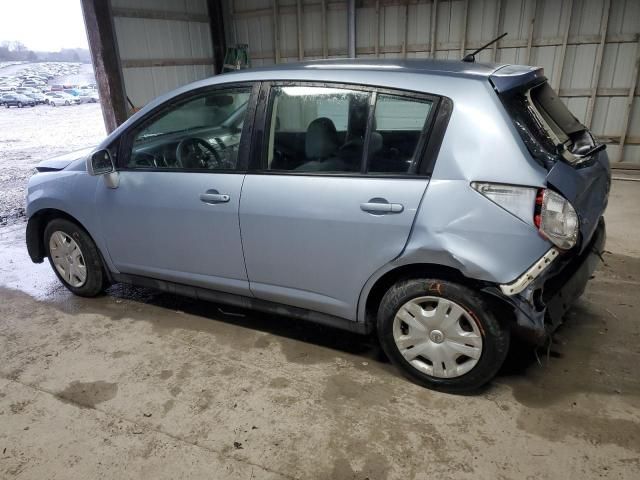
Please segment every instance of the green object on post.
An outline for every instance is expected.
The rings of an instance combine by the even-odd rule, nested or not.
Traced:
[[[231,47],[227,47],[222,71],[224,72],[243,69],[250,68],[250,62],[248,54],[248,44],[238,44]]]

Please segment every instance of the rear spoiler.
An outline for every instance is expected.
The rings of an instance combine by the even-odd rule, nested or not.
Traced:
[[[489,79],[497,93],[504,93],[517,88],[521,88],[524,86],[534,85],[545,81],[544,70],[542,67],[537,67],[517,65],[507,65],[499,68],[490,75]]]

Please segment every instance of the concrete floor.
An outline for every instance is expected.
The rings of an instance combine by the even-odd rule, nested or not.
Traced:
[[[640,182],[615,182],[609,212],[609,251],[584,296],[570,313],[550,353],[539,352],[541,366],[529,350],[516,346],[500,376],[480,394],[464,397],[436,393],[411,384],[396,373],[371,340],[287,319],[252,313],[243,318],[222,313],[215,305],[129,287],[112,287],[106,296],[90,300],[73,297],[57,283],[48,265],[30,264],[23,243],[23,224],[0,228],[0,478],[61,479],[133,478],[216,478],[411,479],[640,478],[640,377],[637,366],[640,350],[640,323],[636,312],[640,304]]]

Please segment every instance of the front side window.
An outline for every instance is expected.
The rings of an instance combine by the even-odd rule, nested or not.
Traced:
[[[134,136],[131,154],[127,163],[128,168],[151,168],[199,170],[203,171],[236,169],[241,136],[251,88],[242,88],[228,89],[203,93],[173,107],[146,123]]]
[[[373,128],[370,136],[369,149],[369,166],[368,171],[374,173],[414,173],[417,162],[417,149],[432,107],[432,101],[384,94],[379,94],[376,101]]]
[[[344,172],[359,172],[361,169],[368,115],[370,93],[338,88],[307,86],[284,86],[274,88],[272,92],[268,134],[266,166],[268,170],[339,173]]]

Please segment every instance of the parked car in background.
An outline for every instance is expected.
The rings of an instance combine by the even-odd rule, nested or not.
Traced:
[[[73,88],[67,88],[62,91],[67,94],[75,97],[80,95],[82,92],[82,90]]]
[[[24,94],[22,95],[27,95],[31,93],[40,93],[40,90],[35,88],[29,87],[19,87],[15,89],[15,93]]]
[[[14,106],[20,108],[27,106],[33,107],[37,104],[35,100],[25,95],[21,94],[13,93],[5,94],[2,101],[3,105],[7,108]]]
[[[93,149],[42,162],[28,183],[26,245],[34,263],[48,259],[60,282],[76,295],[98,296],[110,282],[124,282],[309,320],[364,334],[375,331],[386,355],[406,375],[423,386],[450,392],[473,391],[493,378],[507,357],[512,331],[543,345],[561,322],[565,312],[582,293],[602,254],[605,242],[604,212],[608,198],[610,174],[607,152],[555,94],[540,67],[436,60],[361,60],[310,62],[223,74],[181,88],[149,103]]]
[[[54,84],[50,86],[50,91],[54,92],[57,91],[63,91],[64,89],[63,85],[55,84]]]
[[[59,106],[63,106],[76,105],[80,103],[79,99],[70,95],[60,92],[54,92],[56,93],[51,93],[46,96],[49,98],[49,105],[54,107]]]
[[[97,93],[87,90],[83,90],[80,94],[73,98],[79,99],[81,104],[88,103],[97,103],[99,100]]]
[[[49,102],[49,97],[41,93],[35,92],[36,93],[31,92],[33,93],[25,93],[24,95],[28,97],[33,99],[36,103],[37,104],[48,104]]]

